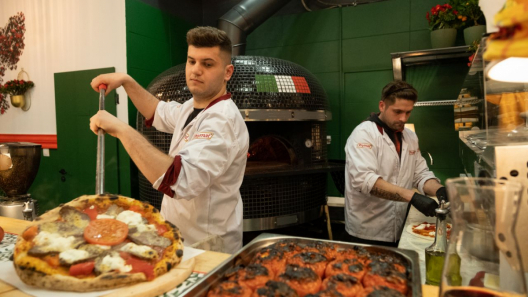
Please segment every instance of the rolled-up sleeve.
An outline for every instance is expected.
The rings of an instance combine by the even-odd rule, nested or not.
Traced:
[[[379,166],[377,157],[378,147],[376,147],[375,139],[365,129],[361,129],[355,129],[347,141],[347,144],[345,148],[347,164],[346,169],[352,188],[364,194],[369,195],[375,183],[381,176],[377,174]]]
[[[146,120],[147,127],[151,125],[159,131],[167,133],[174,133],[176,122],[181,112],[182,108],[182,104],[178,103],[174,101],[168,102],[160,101],[157,106],[153,118]]]
[[[426,181],[430,179],[435,179],[440,183],[439,179],[435,177],[434,173],[430,171],[427,165],[426,161],[421,154],[422,153],[418,153],[415,162],[415,167],[413,179],[413,187],[417,189],[420,193],[424,194],[424,190],[423,188]]]
[[[188,143],[180,150],[169,170],[154,183],[153,187],[161,191],[165,188],[164,181],[173,181],[170,188],[174,193],[173,198],[189,200],[199,195],[209,187],[220,176],[229,168],[240,149],[236,140],[233,128],[229,120],[219,113],[208,112],[205,118],[202,122],[197,132],[190,138]],[[177,171],[177,179],[166,178],[168,174],[174,175]],[[166,188],[163,192],[167,194]]]

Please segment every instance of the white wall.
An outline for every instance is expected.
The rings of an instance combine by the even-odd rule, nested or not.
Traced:
[[[17,70],[6,70],[4,81],[16,79],[21,67],[27,72],[35,85],[30,94],[32,103],[30,110],[25,112],[18,108],[11,107],[6,113],[0,116],[0,134],[56,134],[55,98],[54,85],[54,73],[98,68],[115,67],[117,72],[126,72],[126,47],[125,0],[0,0],[0,26],[4,27],[8,22],[9,17],[21,11],[25,14],[25,47],[19,61]],[[117,114],[120,119],[128,123],[126,92],[121,88],[117,91],[120,97],[120,103],[117,108]],[[94,91],[94,104],[98,104],[98,95]],[[71,100],[75,100],[74,93]]]

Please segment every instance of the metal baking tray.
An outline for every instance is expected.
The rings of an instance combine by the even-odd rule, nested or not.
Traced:
[[[422,295],[418,254],[414,251],[385,247],[362,244],[308,238],[278,235],[276,234],[263,233],[249,243],[240,250],[211,271],[199,281],[192,286],[186,293],[185,296],[193,296],[206,297],[208,290],[214,285],[220,282],[224,279],[225,272],[230,268],[240,264],[247,265],[259,250],[276,242],[283,239],[294,239],[301,243],[307,243],[319,241],[335,244],[338,249],[350,248],[356,246],[364,246],[368,251],[388,254],[405,262],[409,272],[407,276],[409,287],[408,297],[421,297]]]

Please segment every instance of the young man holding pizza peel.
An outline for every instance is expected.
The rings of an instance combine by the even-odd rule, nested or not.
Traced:
[[[231,63],[231,42],[225,32],[211,27],[197,27],[187,33],[188,52],[186,68],[186,81],[193,98],[183,104],[161,101],[144,89],[128,75],[119,73],[104,74],[94,78],[90,85],[97,91],[100,84],[108,85],[106,93],[121,86],[140,112],[147,119],[147,125],[167,133],[173,133],[169,155],[164,154],[151,144],[136,130],[105,111],[100,111],[90,119],[90,128],[96,135],[99,128],[119,139],[138,168],[156,189],[164,193],[161,210],[161,214],[180,229],[186,244],[192,244],[212,235],[218,235],[223,239],[225,252],[233,253],[242,247],[242,202],[239,190],[244,174],[249,144],[249,135],[244,121],[237,107],[231,99],[231,94],[226,92],[226,86],[234,71],[234,67]]]

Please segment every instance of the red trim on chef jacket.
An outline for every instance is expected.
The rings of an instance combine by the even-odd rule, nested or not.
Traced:
[[[227,93],[217,98],[210,103],[205,109],[205,110],[211,107],[217,103],[221,101],[226,100],[231,98],[231,93]]]
[[[383,135],[383,127],[377,123],[376,124],[376,125],[378,129],[378,131],[381,132],[379,133]]]
[[[154,116],[153,114],[152,118],[147,120],[146,118],[145,120],[145,124],[147,128],[153,127],[152,126],[154,120]]]
[[[174,161],[168,169],[159,187],[158,186],[158,191],[159,191],[173,198],[174,198],[175,194],[175,193],[171,188],[172,185],[175,184],[179,176],[181,169],[181,156],[177,154],[174,158]]]

